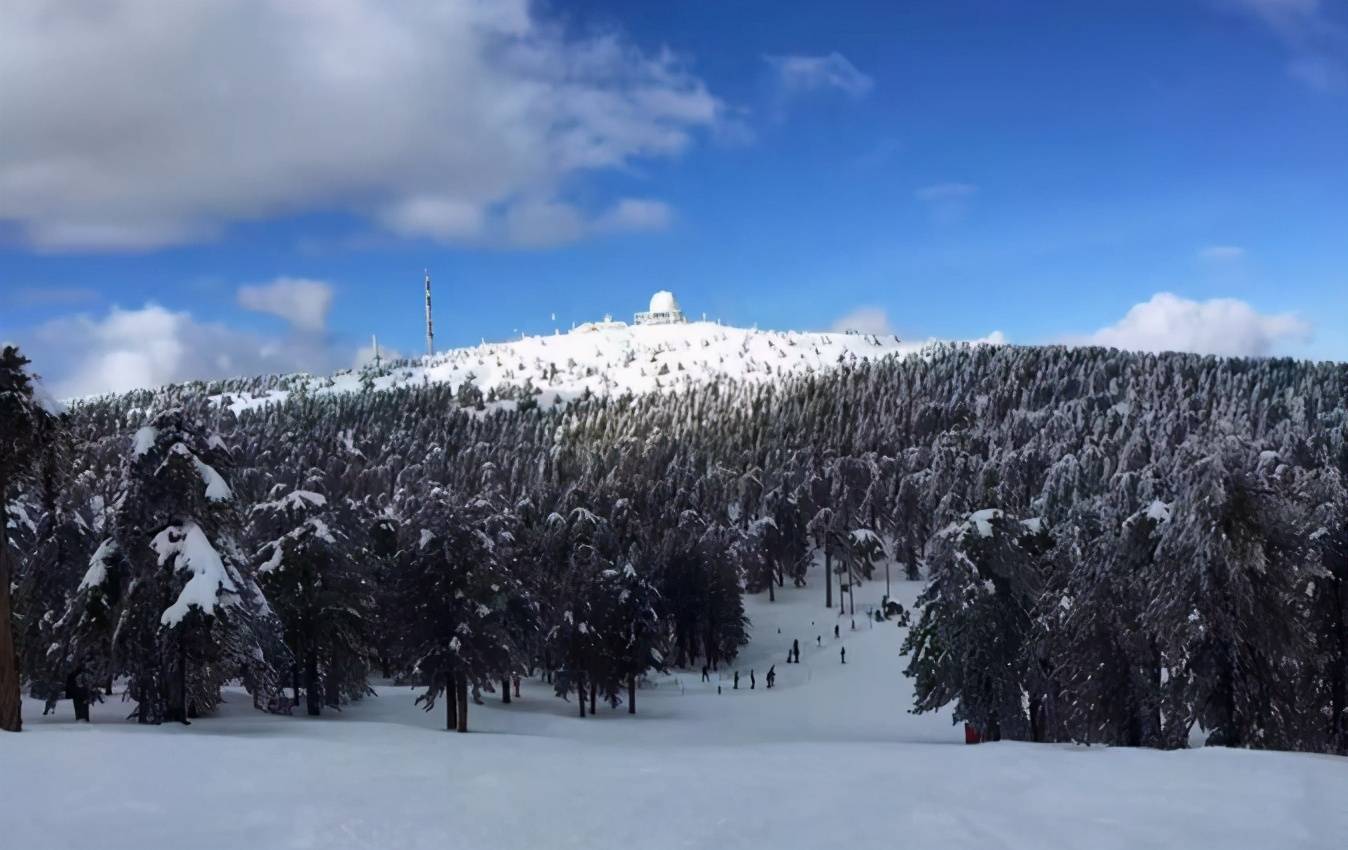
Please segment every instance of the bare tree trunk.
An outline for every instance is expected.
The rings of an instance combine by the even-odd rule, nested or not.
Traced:
[[[67,694],[72,700],[76,720],[90,722],[90,702],[88,689],[81,683],[79,673],[72,672],[67,676],[65,689]]]
[[[310,716],[321,716],[321,698],[316,654],[312,650],[308,650],[304,660],[305,666],[304,677],[305,697],[307,713]]]
[[[468,684],[466,675],[459,673],[457,677],[457,700],[458,704],[457,721],[457,732],[465,734],[468,730]]]
[[[632,674],[629,678],[628,685],[628,714],[636,714],[636,685],[637,681],[636,674]]]
[[[444,694],[444,699],[446,707],[446,731],[454,731],[457,727],[457,691],[455,674],[451,671],[446,671],[445,676],[446,680]]]
[[[502,678],[501,682],[502,684],[503,704],[511,704],[511,698],[510,679],[508,676]]]
[[[825,571],[826,593],[826,608],[831,609],[833,603],[831,554],[826,546],[825,553]]]
[[[0,480],[0,731],[20,732],[22,728],[20,683],[17,654],[13,629],[7,522],[8,517],[7,504],[3,497],[6,491],[6,482]]]
[[[591,715],[596,714],[597,688],[597,683],[592,680],[590,686],[590,711]]]
[[[583,719],[586,715],[586,695],[584,681],[583,677],[579,677],[577,684],[577,691],[579,710],[579,716]]]

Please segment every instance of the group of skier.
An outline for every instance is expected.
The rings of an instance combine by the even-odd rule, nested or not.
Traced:
[[[787,658],[787,664],[800,664],[800,647],[798,639],[793,639],[792,644],[788,649]],[[776,679],[775,664],[769,670],[766,676],[766,685],[768,689],[774,688]],[[737,669],[733,674],[732,685],[732,690],[738,690],[740,686],[740,673]],[[756,689],[756,673],[752,668],[749,672],[749,690]],[[702,669],[702,682],[710,682],[710,668],[707,664]],[[840,663],[846,665],[846,646],[840,646]],[[835,623],[834,632],[835,639],[840,639],[840,628]],[[818,646],[822,647],[822,635],[816,635],[816,641]],[[717,692],[721,694],[721,688],[718,684]],[[852,627],[855,629],[855,620]]]

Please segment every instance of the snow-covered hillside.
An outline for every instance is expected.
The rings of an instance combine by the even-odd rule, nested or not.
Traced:
[[[471,710],[472,735],[445,733],[442,714],[421,712],[412,689],[382,686],[379,695],[322,718],[278,717],[255,712],[247,695],[237,691],[217,716],[183,726],[143,727],[124,719],[129,708],[115,698],[95,708],[93,725],[75,724],[64,702],[55,716],[41,717],[41,702],[27,701],[26,732],[0,741],[0,807],[7,846],[57,849],[89,846],[151,850],[199,845],[215,848],[446,848],[505,850],[529,848],[940,848],[946,850],[1081,848],[1280,848],[1318,850],[1340,847],[1348,830],[1348,771],[1337,757],[1218,748],[1172,751],[1007,742],[966,747],[948,712],[913,717],[911,682],[901,674],[902,628],[864,618],[884,591],[883,579],[858,587],[856,621],[825,609],[817,565],[809,587],[746,600],[754,637],[734,664],[704,683],[696,670],[661,675],[639,691],[637,716],[605,707],[583,721],[541,681],[526,682],[522,699],[508,706],[491,696]],[[910,605],[920,585],[897,581],[895,596]],[[801,665],[784,663],[792,639],[801,640]],[[777,687],[766,689],[765,673],[775,665]]]
[[[785,332],[738,328],[707,322],[648,326],[599,323],[565,333],[451,350],[426,358],[306,381],[306,389],[317,394],[351,392],[364,388],[383,389],[435,381],[459,387],[468,382],[486,394],[504,388],[534,388],[540,406],[568,400],[589,392],[600,396],[680,388],[719,377],[766,381],[792,373],[826,370],[845,363],[916,351],[922,346],[901,342],[897,337],[844,333]],[[235,392],[221,399],[237,412],[284,400],[291,390],[280,389],[258,394]]]

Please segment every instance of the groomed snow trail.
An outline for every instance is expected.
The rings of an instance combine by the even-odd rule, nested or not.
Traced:
[[[420,712],[407,688],[383,687],[380,696],[321,719],[271,717],[255,712],[245,696],[236,694],[220,715],[185,726],[141,727],[122,720],[130,707],[115,700],[96,707],[94,725],[76,725],[65,702],[56,717],[43,718],[38,702],[26,703],[26,733],[0,737],[0,813],[5,847],[252,850],[259,848],[730,848],[1119,848],[1339,848],[1348,832],[1348,760],[1335,757],[1210,749],[1170,752],[1005,743],[967,747],[947,715],[914,717],[898,651],[903,631],[863,616],[884,591],[883,577],[860,588],[856,626],[824,608],[820,574],[806,588],[748,600],[754,639],[737,662],[742,688],[731,690],[731,670],[720,670],[721,694],[695,670],[662,677],[638,693],[638,716],[601,706],[598,716],[583,720],[539,683],[526,683],[523,699],[505,707],[492,695],[469,713],[473,735],[442,732],[443,714]],[[802,665],[784,663],[793,637],[801,640]],[[910,604],[918,585],[896,581],[896,596]],[[767,691],[764,676],[775,664],[778,687]]]

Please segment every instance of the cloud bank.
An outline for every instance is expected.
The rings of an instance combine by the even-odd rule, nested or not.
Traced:
[[[787,55],[765,56],[764,60],[772,69],[783,92],[788,95],[794,95],[829,90],[839,91],[853,98],[860,98],[868,95],[874,85],[873,79],[861,71],[844,56],[835,51],[825,55]]]
[[[321,332],[326,329],[328,313],[332,305],[334,294],[333,287],[325,282],[307,279],[281,277],[268,284],[243,286],[238,290],[237,299],[240,306],[250,310],[280,317],[296,328],[308,332]]]
[[[529,0],[419,2],[266,0],[172,3],[144,0],[102,4],[9,0],[0,32],[0,112],[7,128],[0,150],[0,224],[8,222],[26,244],[39,249],[140,250],[213,238],[232,223],[322,211],[346,212],[398,236],[490,244],[554,244],[606,230],[632,213],[621,204],[578,205],[568,198],[566,187],[588,173],[629,168],[639,159],[675,157],[722,122],[726,109],[679,57],[666,50],[645,52],[613,33],[576,37],[544,19]]]
[[[1158,352],[1179,351],[1234,356],[1267,356],[1291,344],[1307,341],[1312,333],[1310,324],[1293,313],[1263,314],[1244,301],[1228,298],[1216,298],[1198,302],[1164,292],[1132,307],[1122,319],[1089,335],[1070,339],[1073,343],[1113,347],[1121,349]]]

